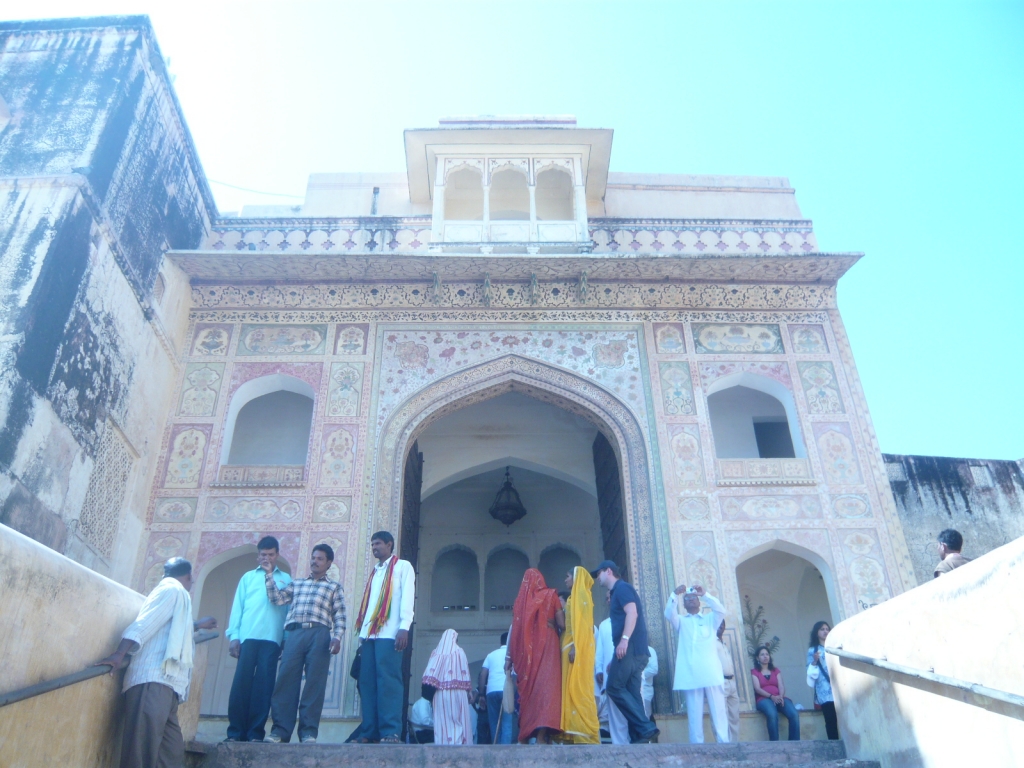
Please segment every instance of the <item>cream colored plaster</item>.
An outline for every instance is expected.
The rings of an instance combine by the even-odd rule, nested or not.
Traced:
[[[0,524],[0,654],[4,692],[76,672],[110,653],[116,647],[123,629],[135,619],[143,597]],[[0,762],[7,768],[37,768],[41,766],[109,766],[114,756],[120,710],[120,673],[117,677],[104,676],[8,706],[0,709]]]
[[[1015,694],[1024,696],[1024,675],[1019,659],[1024,658],[1024,635],[1019,630],[1024,621],[1024,538],[1020,538],[946,575],[838,624],[829,635],[827,646]],[[877,667],[846,661],[830,654],[828,660],[841,732],[851,758],[880,761],[883,768],[938,768],[946,766],[980,764],[996,766],[1024,765],[1024,713],[1020,708],[991,701],[940,684],[916,682],[914,678],[879,671]]]

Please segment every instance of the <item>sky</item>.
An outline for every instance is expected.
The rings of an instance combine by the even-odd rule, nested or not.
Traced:
[[[883,452],[996,459],[1024,459],[1024,26],[1024,2],[827,2],[484,2],[128,2],[36,0],[0,13],[6,19],[148,13],[221,211],[249,204],[300,203],[311,172],[404,171],[403,129],[435,126],[440,116],[480,114],[574,114],[582,127],[614,128],[611,171],[788,176],[804,216],[813,220],[821,251],[862,251],[866,256],[838,283],[839,304]]]

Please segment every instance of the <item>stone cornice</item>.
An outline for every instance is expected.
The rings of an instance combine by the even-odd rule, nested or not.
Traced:
[[[336,254],[312,253],[299,254],[192,251],[172,251],[168,257],[196,282],[252,283],[267,281],[329,282],[334,281],[433,281],[435,274],[441,282],[483,280],[486,275],[493,280],[523,281],[578,280],[585,273],[591,282],[603,281],[801,283],[834,284],[860,258],[860,254],[813,254],[784,256],[689,256],[625,253],[553,256],[520,254],[384,254],[368,253]]]

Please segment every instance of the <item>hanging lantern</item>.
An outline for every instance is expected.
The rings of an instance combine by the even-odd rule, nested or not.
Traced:
[[[498,492],[493,503],[490,508],[489,513],[495,519],[508,526],[524,517],[527,513],[521,502],[519,495],[513,484],[510,474],[510,467],[506,467],[506,471],[504,484]]]

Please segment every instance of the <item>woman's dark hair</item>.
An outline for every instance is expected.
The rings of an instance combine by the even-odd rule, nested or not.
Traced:
[[[831,624],[827,621],[819,621],[814,624],[810,634],[809,645],[810,649],[816,647],[820,644],[818,637],[818,633],[822,626],[828,626],[831,630]]]
[[[760,669],[761,664],[758,657],[762,649],[763,650],[767,651],[769,655],[768,669],[770,671],[775,669],[773,664],[771,651],[767,645],[760,645],[755,651],[753,657],[756,668]]]
[[[421,694],[423,698],[431,702],[432,702],[437,689],[433,686],[425,683],[421,685]]]

